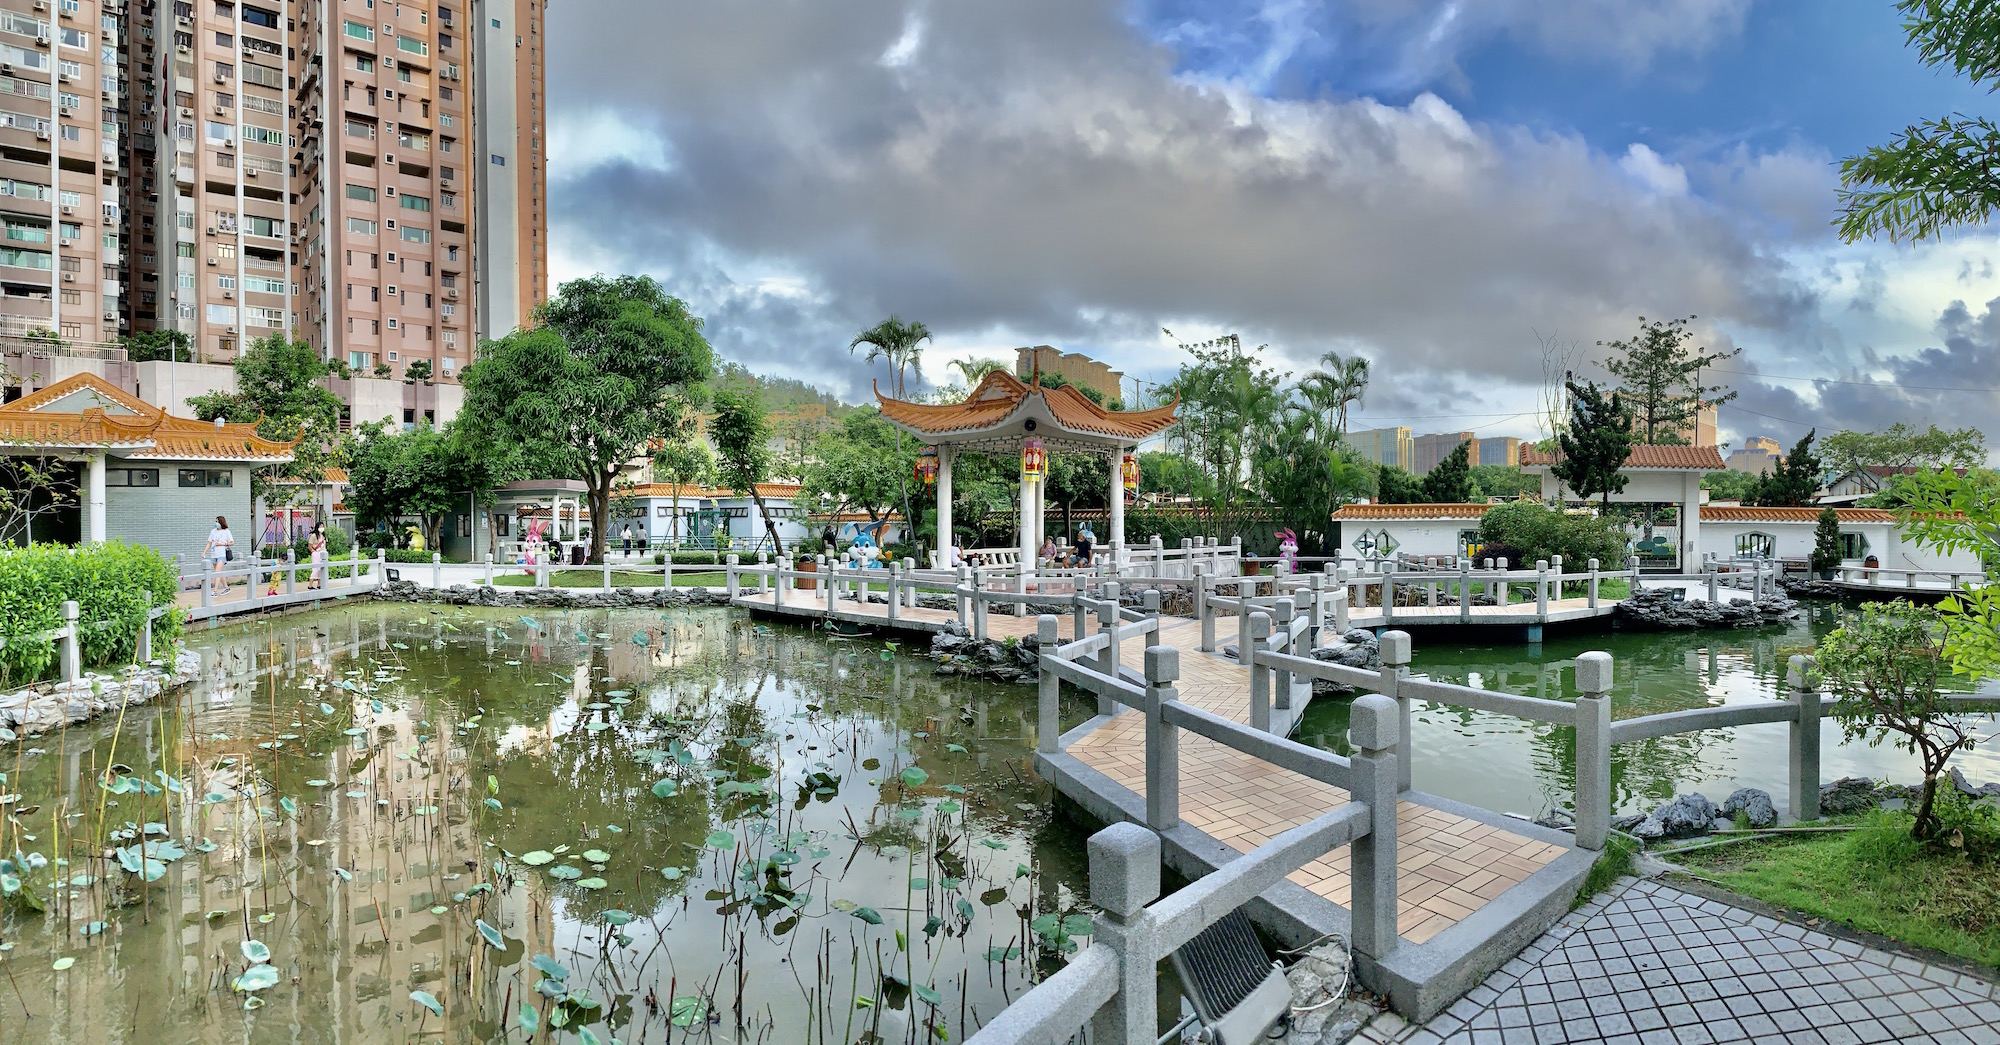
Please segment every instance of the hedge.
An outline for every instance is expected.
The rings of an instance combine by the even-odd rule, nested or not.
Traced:
[[[118,541],[77,548],[55,545],[0,547],[0,634],[9,640],[0,650],[0,685],[14,686],[55,674],[60,651],[56,642],[16,642],[14,638],[59,628],[63,623],[60,604],[69,599],[78,602],[82,661],[87,668],[128,664],[135,655],[138,633],[148,606],[173,605],[179,587],[175,565],[152,548]],[[177,610],[154,622],[154,642],[169,642],[180,634],[182,614]]]
[[[714,566],[722,564],[723,557],[711,552],[701,551],[677,551],[673,553],[673,562],[677,565],[699,565]],[[666,560],[666,552],[655,552],[652,557],[654,565],[663,565]]]

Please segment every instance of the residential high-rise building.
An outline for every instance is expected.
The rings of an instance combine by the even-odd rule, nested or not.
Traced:
[[[1471,462],[1475,465],[1491,465],[1518,466],[1521,440],[1515,437],[1486,437],[1477,440]]]
[[[501,336],[526,321],[548,292],[543,0],[0,0],[0,338],[59,339],[89,351],[72,353],[81,365],[120,334],[162,328],[186,333],[197,362],[227,363],[259,336],[292,331],[356,375],[339,383],[355,421],[443,419],[457,409],[457,376],[480,336]]]
[[[1363,458],[1381,464],[1391,465],[1409,470],[1412,464],[1414,445],[1410,428],[1406,426],[1348,432],[1344,440],[1353,446]]]
[[[116,340],[125,288],[123,218],[126,201],[120,135],[126,79],[119,53],[124,28],[121,6],[88,0],[7,0],[0,4],[0,225],[0,335],[92,346]]]
[[[1474,441],[1476,437],[1472,431],[1429,434],[1416,437],[1414,441],[1411,470],[1416,474],[1422,475],[1428,472],[1457,449],[1459,445]]]

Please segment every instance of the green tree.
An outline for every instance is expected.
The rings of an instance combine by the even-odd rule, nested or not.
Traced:
[[[1299,392],[1313,414],[1316,440],[1324,447],[1329,447],[1347,433],[1349,408],[1362,402],[1370,377],[1370,361],[1358,355],[1343,357],[1333,351],[1321,356],[1321,367],[1299,380]]]
[[[192,361],[190,335],[178,330],[161,329],[134,333],[119,336],[118,341],[126,349],[128,357],[132,362],[161,361]]]
[[[1422,487],[1425,500],[1435,503],[1464,503],[1471,499],[1471,481],[1469,459],[1470,442],[1462,442],[1422,478]]]
[[[769,430],[761,399],[754,389],[722,389],[713,396],[714,413],[709,422],[709,433],[717,452],[717,474],[721,484],[752,499],[764,524],[766,536],[776,543],[778,531],[757,485],[766,481],[770,465]]]
[[[1932,424],[1921,431],[1901,421],[1879,432],[1859,432],[1846,430],[1834,433],[1820,443],[1820,453],[1826,469],[1835,477],[1868,467],[1898,468],[1972,468],[1981,465],[1987,456],[1982,432],[1970,427],[1946,431]]]
[[[1007,364],[1001,360],[991,359],[973,359],[969,360],[955,360],[949,365],[959,372],[963,378],[968,391],[975,387],[991,372],[1007,370]]]
[[[433,371],[431,362],[427,359],[412,360],[405,368],[404,379],[405,384],[414,384],[420,382],[427,385],[431,384],[433,379]]]
[[[1730,469],[1705,473],[1701,484],[1703,488],[1709,491],[1712,500],[1753,501],[1760,478],[1757,474]]]
[[[1731,401],[1737,394],[1723,385],[1705,385],[1700,371],[1741,354],[1741,348],[1717,353],[1691,344],[1696,336],[1687,326],[1695,317],[1651,322],[1640,316],[1640,332],[1631,339],[1597,343],[1613,353],[1601,365],[1620,380],[1626,403],[1632,408],[1639,443],[1685,444],[1691,442],[1700,412],[1706,406],[1715,406]]]
[[[199,420],[255,424],[259,435],[272,440],[295,440],[292,462],[253,472],[253,496],[274,509],[296,504],[310,498],[330,468],[345,466],[349,442],[339,430],[342,401],[326,384],[334,369],[308,341],[276,333],[254,340],[234,362],[237,392],[215,391],[188,400]]]
[[[1634,414],[1617,390],[1607,394],[1592,381],[1579,386],[1572,380],[1566,384],[1571,407],[1570,424],[1557,436],[1561,457],[1551,469],[1557,479],[1584,500],[1600,494],[1604,511],[1608,514],[1611,494],[1624,490],[1628,480],[1621,470],[1634,442]]]
[[[1838,514],[1833,506],[1826,506],[1819,514],[1815,531],[1814,547],[1810,557],[1809,568],[1816,573],[1833,570],[1840,565],[1842,559],[1840,537],[1840,526]]]
[[[1232,508],[1241,497],[1252,450],[1277,421],[1285,406],[1281,375],[1256,363],[1265,345],[1256,353],[1244,353],[1234,334],[1208,342],[1181,346],[1194,360],[1181,366],[1172,387],[1181,399],[1181,422],[1176,428],[1193,458],[1201,463],[1214,485],[1221,508]]]
[[[2000,124],[1988,117],[1954,114],[1909,125],[1889,143],[1841,161],[1836,230],[1849,243],[1881,234],[1895,241],[1933,239],[1952,226],[1984,223],[2000,203]],[[1990,91],[2000,84],[2000,12],[1983,0],[1898,0],[1907,44],[1917,48],[1920,62],[1930,67],[1945,67]]]
[[[1254,472],[1265,498],[1276,507],[1279,520],[1299,536],[1301,550],[1308,554],[1324,554],[1330,537],[1330,516],[1340,505],[1367,488],[1367,470],[1363,463],[1325,447],[1317,438],[1315,414],[1309,409],[1292,410],[1255,449]]]
[[[1897,601],[1889,604],[1871,603],[1819,641],[1815,660],[1827,690],[1840,698],[1831,705],[1832,716],[1841,724],[1844,741],[1878,745],[1885,740],[1919,758],[1924,779],[1911,836],[1921,841],[1937,837],[1940,821],[1933,811],[1939,780],[1956,751],[1973,749],[1978,735],[1967,714],[1956,710],[1939,685],[1949,671],[1938,610]]]
[[[545,476],[575,479],[586,484],[592,519],[591,559],[603,561],[612,485],[628,462],[645,454],[653,439],[682,425],[698,386],[713,372],[712,350],[701,332],[701,320],[653,280],[644,276],[597,277],[567,282],[537,311],[536,324],[482,345],[478,358],[461,374],[467,395],[462,413],[483,439],[519,446],[525,468]]]
[[[1823,484],[1822,468],[1818,457],[1812,449],[1817,430],[1811,430],[1795,444],[1791,451],[1758,483],[1754,502],[1761,507],[1801,507],[1811,505]]]
[[[1945,634],[1945,654],[1956,672],[1976,678],[2000,676],[2000,482],[1991,472],[1973,472],[1962,476],[1949,471],[1939,470],[1907,476],[1899,488],[1903,504],[1898,508],[1899,522],[1905,533],[1922,546],[1948,552],[1971,551],[1979,556],[1985,569],[1982,586],[1966,585],[1939,603]]]
[[[1518,465],[1477,465],[1470,468],[1471,499],[1477,501],[1487,497],[1499,497],[1505,499],[1513,499],[1523,496],[1540,496],[1540,475],[1526,473]]]
[[[679,545],[680,501],[683,488],[690,486],[704,486],[715,482],[715,456],[706,444],[695,438],[670,438],[662,440],[653,452],[654,475],[671,486],[675,506],[672,510],[671,535],[674,545]]]
[[[1140,494],[1184,495],[1195,501],[1212,500],[1214,492],[1206,477],[1196,465],[1180,454],[1154,450],[1141,452],[1137,455],[1140,467]]]
[[[900,432],[871,407],[850,413],[837,428],[822,434],[813,445],[802,482],[801,503],[822,505],[832,513],[863,512],[874,522],[881,522],[901,501],[905,492],[905,473],[914,474],[915,454],[906,455],[898,446]]]
[[[1379,504],[1419,503],[1424,497],[1421,482],[1414,474],[1396,465],[1383,464],[1378,466],[1376,482],[1376,499]]]
[[[466,507],[466,493],[492,489],[491,477],[484,472],[484,463],[470,454],[465,443],[424,423],[404,431],[390,422],[376,422],[360,427],[348,471],[349,489],[346,500],[355,512],[357,525],[366,528],[412,516],[417,518],[430,548],[441,549],[443,524],[451,514]]]
[[[1603,516],[1573,515],[1549,508],[1537,501],[1515,501],[1493,506],[1482,516],[1479,531],[1482,558],[1505,556],[1516,569],[1562,555],[1566,570],[1579,570],[1591,559],[1596,558],[1602,567],[1616,569],[1624,563],[1628,539],[1619,523]]]

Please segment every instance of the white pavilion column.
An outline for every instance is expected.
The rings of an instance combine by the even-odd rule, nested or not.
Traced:
[[[1110,461],[1110,481],[1109,488],[1107,549],[1111,555],[1114,572],[1122,571],[1125,539],[1124,524],[1124,490],[1122,472],[1123,447],[1114,447]]]
[[[1683,478],[1685,483],[1680,525],[1681,554],[1677,570],[1682,573],[1689,573],[1701,557],[1700,518],[1701,474],[1690,472]]]
[[[1036,485],[1032,477],[1024,472],[1021,477],[1019,515],[1020,561],[1023,575],[1032,572],[1038,550],[1036,529],[1039,517],[1039,511],[1036,496]]]
[[[106,538],[106,454],[98,453],[90,456],[87,463],[87,480],[88,515],[86,539],[90,542],[103,542]]]
[[[938,534],[937,543],[939,568],[946,569],[954,568],[950,556],[953,540],[952,500],[953,496],[952,473],[956,447],[948,444],[938,446],[937,509],[937,520]]]

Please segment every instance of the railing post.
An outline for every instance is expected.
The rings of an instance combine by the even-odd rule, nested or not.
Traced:
[[[1303,611],[1309,614],[1310,624],[1305,634],[1307,643],[1303,651],[1299,655],[1310,656],[1312,651],[1320,647],[1322,627],[1324,620],[1324,602],[1326,598],[1325,582],[1327,578],[1322,574],[1312,574],[1307,577],[1308,584]]]
[[[904,557],[903,566],[907,580],[904,588],[906,601],[906,608],[914,609],[918,607],[918,590],[917,581],[914,575],[916,568],[915,560],[911,557]]]
[[[1787,683],[1790,699],[1798,705],[1798,715],[1791,724],[1789,754],[1790,808],[1792,816],[1799,821],[1817,820],[1820,816],[1820,782],[1821,697],[1813,677],[1814,667],[1813,658],[1795,654],[1788,661]]]
[[[1387,625],[1393,623],[1393,612],[1395,601],[1394,593],[1396,572],[1394,561],[1389,561],[1382,564],[1380,589],[1383,612],[1383,624]]]
[[[1177,691],[1173,684],[1179,678],[1178,650],[1168,646],[1150,645],[1144,651],[1144,671],[1147,683],[1144,712],[1147,720],[1146,747],[1146,824],[1154,830],[1164,832],[1179,825],[1178,784],[1179,780],[1178,727],[1164,719],[1162,705],[1177,700]]]
[[[387,584],[386,564],[387,566],[386,549],[378,549],[371,571],[375,580],[371,586],[378,589]]]
[[[287,547],[284,555],[285,569],[285,582],[284,589],[286,595],[296,594],[296,568],[297,562],[295,549]]]
[[[888,569],[887,602],[887,617],[890,622],[899,621],[902,599],[902,563],[892,561]]]
[[[1265,651],[1275,650],[1280,644],[1279,636],[1284,638],[1284,653],[1291,655],[1298,655],[1290,644],[1291,622],[1295,614],[1294,605],[1290,600],[1282,599],[1274,606],[1273,634],[1262,643]],[[1289,711],[1291,707],[1291,685],[1293,674],[1287,670],[1274,668],[1272,677],[1273,706],[1278,710]]]
[[[972,570],[961,564],[956,570],[958,593],[956,600],[958,622],[961,627],[969,627],[972,597],[965,592],[973,591]]]
[[[729,602],[734,603],[738,595],[739,583],[737,572],[739,557],[736,553],[731,553],[726,556],[725,565],[725,577],[727,598]]]
[[[1204,564],[1203,569],[1195,574],[1195,592],[1194,613],[1201,627],[1198,649],[1203,652],[1213,652],[1215,648],[1215,625],[1214,608],[1210,601],[1209,577]]]
[[[980,592],[973,598],[974,637],[981,642],[986,641],[988,636],[988,623],[989,605],[988,600],[983,597],[984,593]]]
[[[153,640],[153,602],[151,592],[145,594],[145,605],[136,642],[135,655],[136,662],[142,665],[151,663],[153,656],[152,650]]]
[[[1407,674],[1411,656],[1411,637],[1407,632],[1391,630],[1383,633],[1377,641],[1382,681],[1380,691],[1382,695],[1394,698],[1399,710],[1398,721],[1398,790],[1409,790],[1411,786],[1411,699],[1400,692],[1399,680]]]
[[[1718,603],[1719,596],[1718,585],[1719,563],[1712,561],[1705,566],[1708,600],[1712,606]]]
[[[1391,954],[1397,943],[1397,820],[1400,767],[1397,752],[1408,736],[1399,731],[1399,714],[1394,702],[1382,695],[1366,694],[1354,699],[1350,714],[1351,799],[1365,803],[1370,813],[1370,832],[1351,843],[1351,881],[1350,888],[1352,941],[1357,952],[1379,960]]]
[[[1245,607],[1245,625],[1239,647],[1240,661],[1250,672],[1250,724],[1253,729],[1267,733],[1271,731],[1271,675],[1268,669],[1257,661],[1255,653],[1271,632],[1271,617],[1260,611],[1252,613]]]
[[[1545,617],[1548,611],[1549,582],[1548,577],[1548,560],[1538,560],[1536,564],[1537,576],[1537,615]]]
[[[827,613],[831,615],[835,612],[837,595],[839,560],[835,557],[821,555],[821,572],[824,578],[820,583],[823,590]]]
[[[1575,838],[1577,847],[1592,850],[1604,849],[1609,828],[1611,804],[1610,756],[1610,691],[1613,680],[1613,658],[1606,652],[1586,652],[1578,657],[1575,669],[1576,683],[1579,693],[1575,703],[1576,728]]]
[[[1037,637],[1039,653],[1037,750],[1046,755],[1059,753],[1060,728],[1059,711],[1060,678],[1048,666],[1056,658],[1052,651],[1058,643],[1059,620],[1055,615],[1045,614],[1037,618]]]
[[[1121,622],[1119,610],[1119,584],[1113,581],[1103,584],[1104,600],[1098,608],[1098,620],[1100,631],[1106,635],[1108,640],[1100,655],[1100,673],[1112,679],[1119,678],[1119,662],[1120,646],[1118,632]],[[1101,694],[1098,700],[1100,714],[1117,714],[1117,705],[1115,699]]]
[[[1551,556],[1550,562],[1553,581],[1554,598],[1558,601],[1564,598],[1563,589],[1563,557],[1559,554]]]
[[[1157,1037],[1157,955],[1152,950],[1153,928],[1147,907],[1160,893],[1161,844],[1158,835],[1139,824],[1117,823],[1097,832],[1087,842],[1090,899],[1100,912],[1094,919],[1092,946],[1106,946],[1119,956],[1119,988],[1117,994],[1092,1017],[1090,1040],[1105,1045],[1153,1045]]]
[[[1496,606],[1504,609],[1509,603],[1509,586],[1505,575],[1509,569],[1509,563],[1507,558],[1503,556],[1491,562],[1491,566],[1500,573],[1497,590],[1494,594]]]
[[[767,553],[761,550],[757,552],[758,580],[758,595],[768,594],[770,577],[762,571],[767,564]],[[609,572],[607,563],[606,572],[608,591],[608,576]]]
[[[1592,610],[1599,607],[1599,586],[1600,582],[1599,571],[1600,564],[1598,559],[1592,557],[1587,563],[1589,572],[1588,587],[1588,605]]]
[[[60,667],[64,682],[73,683],[80,679],[80,663],[79,604],[73,600],[64,600],[59,609],[64,622],[60,653]]]
[[[1458,595],[1459,619],[1462,624],[1471,620],[1471,576],[1472,560],[1467,557],[1459,559],[1460,574]]]
[[[492,553],[488,552],[485,556],[484,563],[483,582],[483,586],[488,587],[493,587],[493,573],[494,557]]]

